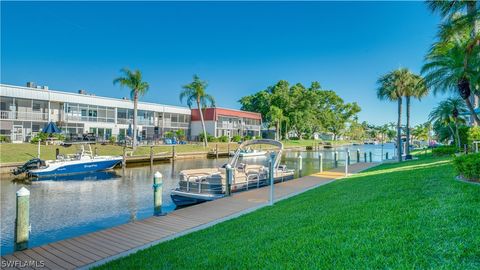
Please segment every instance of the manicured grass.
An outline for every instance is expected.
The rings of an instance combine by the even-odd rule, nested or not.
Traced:
[[[414,269],[480,269],[480,186],[456,181],[450,158],[419,157],[421,159],[400,164],[385,164],[355,176],[326,185],[246,215],[182,237],[163,243],[99,267],[99,269]]]

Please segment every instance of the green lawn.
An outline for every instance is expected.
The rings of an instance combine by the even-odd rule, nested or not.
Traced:
[[[480,186],[456,181],[450,160],[446,158],[421,157],[419,160],[396,164],[385,164],[355,176],[313,190],[249,214],[158,245],[104,265],[99,269],[334,269],[480,269]]]

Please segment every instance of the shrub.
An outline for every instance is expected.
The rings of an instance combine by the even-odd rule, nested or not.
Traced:
[[[172,139],[174,137],[174,133],[172,131],[168,131],[164,133],[164,137],[168,139]]]
[[[455,154],[457,151],[458,150],[456,146],[439,146],[441,147],[433,148],[432,153],[435,156],[449,156]]]
[[[459,129],[459,134],[461,146],[463,148],[465,144],[469,144],[468,139],[470,131],[470,127],[464,126],[460,126]]]
[[[240,142],[242,139],[243,138],[239,135],[236,135],[232,137],[232,142]]]
[[[207,142],[216,142],[217,140],[218,139],[213,136],[207,133]],[[204,140],[204,136],[203,132],[198,136],[199,140],[199,141],[203,141]]]
[[[65,135],[61,134],[49,134],[41,132],[38,132],[36,136],[31,139],[30,142],[35,144],[36,142],[37,144],[40,139],[43,142],[47,140],[49,138],[56,138],[57,140],[64,141],[65,139]]]
[[[229,142],[229,137],[224,135],[225,136],[220,136],[218,139],[219,142]]]
[[[471,144],[475,141],[480,141],[480,127],[478,126],[474,126],[476,127],[471,127],[468,133],[468,143]]]
[[[473,181],[479,181],[480,179],[480,153],[476,153],[478,154],[463,155],[455,158],[453,162],[455,168],[457,172],[457,173],[466,178]]]
[[[252,140],[253,138],[254,137],[250,135],[246,135],[246,137],[245,135],[243,139],[246,141],[247,140]]]
[[[10,143],[11,141],[10,136],[4,135],[0,135],[0,143]]]
[[[112,136],[109,138],[109,142],[112,144],[116,143],[117,139],[116,136]]]

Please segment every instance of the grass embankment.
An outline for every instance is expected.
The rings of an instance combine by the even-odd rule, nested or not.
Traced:
[[[455,181],[450,158],[421,157],[417,160],[396,164],[385,164],[360,174],[315,189],[238,218],[214,226],[155,246],[102,266],[98,269],[337,269],[480,269],[480,186]]]
[[[24,143],[18,144],[4,143],[6,144],[0,144],[0,163],[20,162],[24,162],[32,158],[37,156],[38,146],[37,144]],[[226,152],[228,149],[233,150],[237,149],[238,143],[222,143],[210,142],[208,148],[204,148],[202,143],[182,145],[176,145],[176,153],[202,152],[214,150],[217,144],[219,151]],[[77,150],[76,146],[67,147],[48,145],[41,145],[41,159],[55,159],[55,149],[59,148],[61,154],[74,154]],[[97,144],[92,146],[92,152],[96,146],[97,148],[97,153],[100,155],[122,155],[124,147],[116,145],[103,145]],[[314,145],[315,141],[309,140],[293,141],[284,141],[285,147],[289,147],[310,146]],[[171,153],[172,151],[172,146],[166,145],[154,146],[154,154]],[[150,146],[139,146],[133,154],[139,156],[150,154]],[[342,141],[339,141],[335,144],[346,144]],[[131,151],[130,147],[127,151]]]

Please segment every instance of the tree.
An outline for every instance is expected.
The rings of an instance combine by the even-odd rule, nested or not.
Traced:
[[[275,106],[271,106],[269,113],[268,111],[268,116],[272,123],[274,123],[275,129],[275,136],[276,140],[280,140],[280,124],[284,117],[283,115],[283,111],[279,108]]]
[[[461,115],[467,111],[464,103],[462,99],[458,98],[450,98],[439,103],[431,112],[429,116],[429,120],[434,123],[434,127],[436,127],[436,134],[440,133],[440,129],[444,128],[448,128],[451,134],[451,137],[456,141],[457,147],[461,148],[461,143],[459,133],[459,123],[464,123],[465,119]]]
[[[411,85],[411,79],[410,72],[406,69],[402,68],[390,72],[380,77],[377,82],[378,87],[377,90],[377,96],[380,100],[397,101],[398,107],[397,134],[398,162],[402,161],[402,151],[401,128],[402,104],[402,100],[404,95],[407,90]]]
[[[127,68],[124,68],[119,71],[124,75],[113,80],[113,84],[120,84],[121,87],[127,87],[131,89],[130,94],[134,104],[133,125],[133,137],[132,146],[134,149],[137,145],[137,121],[138,103],[139,97],[144,95],[148,91],[149,87],[149,83],[142,81],[142,73],[138,70],[132,71]]]
[[[467,42],[464,37],[459,35],[450,40],[437,43],[434,45],[426,57],[426,62],[422,68],[422,73],[428,86],[434,90],[434,93],[451,91],[459,94],[464,101],[472,116],[476,124],[480,126],[480,119],[476,114],[470,99],[471,91],[474,85],[478,85],[480,74],[476,70],[480,64],[480,57],[471,58],[465,66],[465,58]],[[476,55],[480,53],[477,45],[475,51]]]
[[[212,95],[207,94],[205,90],[208,86],[207,82],[203,81],[196,75],[193,76],[193,81],[189,84],[183,86],[183,90],[180,94],[180,98],[181,102],[185,99],[190,109],[195,102],[196,104],[200,115],[203,133],[204,148],[208,146],[207,134],[205,126],[204,118],[202,110],[209,105],[213,107],[215,106],[215,101]]]
[[[480,47],[480,2],[476,0],[429,0],[427,3],[431,10],[438,13],[443,17],[443,21],[440,27],[439,36],[441,41],[449,41],[460,35],[465,37],[466,44],[463,65],[464,63],[465,69],[473,57],[478,59],[479,54],[474,52],[474,47]],[[480,83],[478,82],[470,81],[471,85],[470,101],[474,108],[478,106],[480,97]],[[471,124],[479,124],[475,119],[475,114],[470,117]],[[477,74],[480,73],[480,66],[478,66],[473,69]]]
[[[428,140],[428,136],[429,130],[428,126],[424,124],[422,124],[415,126],[412,130],[412,135],[415,139],[420,140],[426,141]]]
[[[428,89],[422,77],[418,75],[411,73],[409,70],[406,77],[408,84],[405,90],[404,94],[406,101],[406,155],[409,156],[410,154],[410,123],[411,99],[412,97],[420,100],[428,94]]]

